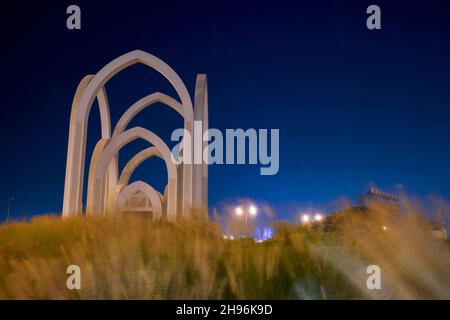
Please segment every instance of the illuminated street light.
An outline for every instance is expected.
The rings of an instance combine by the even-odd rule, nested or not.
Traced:
[[[242,208],[243,207],[236,207],[235,210],[236,215],[241,216],[244,212]]]
[[[308,223],[310,220],[310,216],[307,214],[303,214],[302,217],[302,222],[304,223]]]
[[[258,209],[257,208],[255,205],[252,205],[248,207],[249,208],[245,210],[240,206],[239,206],[235,208],[235,212],[236,216],[244,216],[245,220],[245,225],[248,230],[248,223],[249,215],[252,217],[256,217]]]
[[[321,214],[315,214],[314,219],[317,223],[318,222],[322,221],[323,217]]]

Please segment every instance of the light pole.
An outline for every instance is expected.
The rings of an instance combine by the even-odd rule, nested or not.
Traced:
[[[309,223],[310,219],[310,215],[306,214],[303,214],[301,218],[301,219],[303,223],[304,224],[305,224]]]
[[[252,216],[256,216],[257,214],[257,210],[256,206],[252,205],[247,209],[249,210],[244,210],[243,208],[239,206],[235,208],[235,213],[237,216],[241,216],[244,215],[246,230],[248,234],[248,214],[250,214]]]
[[[256,216],[257,214],[257,210],[256,206],[252,205],[251,207],[250,205],[248,212],[249,212],[251,216]]]
[[[315,213],[314,220],[317,222],[321,222],[323,218],[323,215],[319,213],[317,213],[316,215]]]
[[[14,197],[10,197],[9,200],[8,204],[7,217],[6,223],[8,224],[9,222],[10,210],[11,206],[11,202],[15,200],[15,198]]]
[[[313,215],[311,214],[305,213],[301,215],[301,221],[303,224],[307,224],[310,222],[320,222],[322,221],[324,217],[321,213],[317,213]]]

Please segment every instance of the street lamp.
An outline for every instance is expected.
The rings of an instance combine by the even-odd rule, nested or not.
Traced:
[[[323,217],[321,214],[315,214],[314,219],[317,223],[318,222],[322,221]]]
[[[257,207],[253,205],[252,205],[247,209],[249,210],[244,210],[243,208],[239,206],[235,208],[235,213],[237,216],[241,216],[244,215],[246,228],[248,228],[248,216],[249,214],[254,217],[257,215]]]
[[[301,220],[302,218],[302,222],[304,223],[308,223],[310,220],[310,216],[307,214],[303,214]]]
[[[236,215],[241,216],[244,212],[242,208],[243,207],[236,207],[235,210]]]
[[[14,197],[10,197],[9,200],[8,204],[7,217],[6,222],[8,225],[9,219],[10,214],[11,202],[15,200],[15,198]]]

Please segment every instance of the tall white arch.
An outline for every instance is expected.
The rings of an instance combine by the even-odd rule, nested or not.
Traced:
[[[153,187],[146,183],[142,181],[136,181],[122,189],[118,197],[117,202],[117,207],[122,213],[124,209],[124,205],[126,201],[130,196],[138,191],[142,192],[149,198],[152,205],[153,215],[153,219],[161,218],[162,214],[162,209],[161,196]]]
[[[135,50],[121,56],[110,62],[88,81],[81,83],[74,98],[69,131],[68,152],[67,157],[65,186],[63,208],[63,216],[69,216],[83,212],[81,200],[83,191],[83,182],[87,133],[88,118],[94,98],[104,86],[106,82],[119,72],[127,67],[137,63],[142,63],[154,69],[163,75],[173,86],[180,98],[184,116],[185,124],[185,128],[192,134],[192,121],[187,120],[186,114],[193,115],[192,103],[185,85],[173,69],[157,57],[140,50]],[[192,204],[192,165],[188,164],[184,164],[183,177],[185,200],[182,207],[188,211]]]
[[[189,123],[193,123],[193,115],[188,112],[186,113],[179,102],[169,96],[159,92],[155,92],[142,98],[129,107],[119,120],[116,125],[112,135],[113,137],[123,132],[134,117],[142,110],[156,103],[162,103],[172,108],[178,113]],[[184,163],[177,168],[179,181],[178,186],[178,206],[177,211],[187,215],[191,212],[193,192],[193,182],[190,178],[185,179],[187,173],[189,173],[189,170],[193,170],[193,165],[190,163]],[[114,206],[115,202],[114,197],[117,197],[117,188],[115,193],[112,189],[109,201],[110,206]],[[190,153],[192,154],[192,149]]]
[[[170,150],[164,142],[154,133],[144,128],[136,127],[123,132],[114,137],[104,146],[98,146],[102,151],[99,156],[99,158],[94,160],[90,168],[88,186],[87,214],[94,215],[105,214],[105,198],[104,194],[105,186],[105,176],[107,168],[111,161],[123,146],[132,141],[139,138],[143,139],[154,145],[154,146],[160,153],[162,158],[165,162],[168,174],[167,215],[167,219],[172,220],[176,218],[177,208],[177,169],[176,165],[172,160],[172,156]]]
[[[97,100],[100,112],[101,128],[101,137],[106,140],[110,138],[111,134],[111,126],[109,104],[105,88],[102,85],[97,92]],[[91,80],[93,79],[94,75],[86,75],[80,82],[77,88],[72,104],[69,132],[74,131],[76,124],[76,116],[79,102],[87,87]],[[108,169],[108,184],[113,185],[117,182],[117,168],[113,162]],[[65,179],[65,191],[67,190],[73,189],[73,186],[83,182],[82,181],[83,177],[73,177],[76,178],[71,180]],[[68,194],[64,192],[63,213],[68,211]],[[67,164],[73,156],[75,151],[68,147],[67,160]],[[73,213],[76,214],[81,213],[81,209]],[[80,199],[80,207],[82,207],[81,198]],[[66,177],[68,169],[66,166]],[[69,145],[70,143],[70,134],[69,136]]]

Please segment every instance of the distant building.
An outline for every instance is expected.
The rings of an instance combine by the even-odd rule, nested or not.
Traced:
[[[366,206],[371,202],[384,203],[382,204],[393,205],[398,206],[399,198],[398,196],[391,193],[386,192],[378,188],[374,187],[370,187],[368,191],[366,193],[362,194],[359,195],[359,199],[360,205],[365,206]]]
[[[444,222],[430,221],[430,225],[433,236],[438,239],[447,239],[448,237],[448,236],[445,224]]]
[[[255,229],[255,231],[252,237],[256,240],[254,241],[260,242],[268,240],[272,238],[274,233],[274,231],[272,227],[266,226],[257,226]]]
[[[402,210],[399,204],[399,197],[393,194],[385,192],[372,186],[367,192],[359,195],[359,203],[356,205],[338,211],[331,215],[327,216],[320,222],[315,222],[310,225],[313,230],[325,232],[331,232],[336,231],[345,220],[350,219],[354,216],[363,215],[367,214],[370,204],[378,204],[388,209],[388,212],[396,216],[396,219],[392,220],[398,223],[402,223],[401,215]],[[427,221],[430,225],[431,232],[434,237],[440,239],[447,239],[448,235],[445,223],[434,221]],[[383,228],[387,228],[384,225]]]

